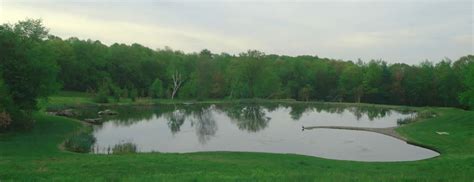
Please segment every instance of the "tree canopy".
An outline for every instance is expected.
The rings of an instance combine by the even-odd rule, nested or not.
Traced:
[[[106,101],[108,96],[114,96],[117,100],[124,96],[133,98],[140,97],[195,99],[255,98],[278,99],[293,99],[306,101],[357,102],[422,106],[474,107],[474,55],[467,55],[455,61],[447,59],[432,62],[426,61],[416,65],[409,65],[400,63],[390,64],[382,60],[346,61],[307,55],[302,56],[268,55],[255,49],[236,55],[224,53],[217,54],[205,49],[197,53],[185,53],[168,47],[154,50],[137,43],[130,45],[116,43],[109,46],[97,40],[82,40],[75,37],[64,39],[48,34],[48,30],[42,25],[40,20],[25,20],[13,25],[5,24],[0,26],[0,92],[2,96],[0,109],[4,110],[18,120],[36,109],[36,100],[47,96],[59,89],[95,93],[102,96],[102,101]]]
[[[56,80],[56,76],[59,68],[56,62],[56,58],[52,48],[49,44],[46,44],[46,38],[48,34],[47,28],[43,27],[40,20],[28,20],[21,21],[14,25],[5,24],[0,26],[0,69],[3,93],[9,99],[4,99],[1,104],[3,109],[10,114],[15,122],[13,124],[29,125],[31,119],[29,119],[30,113],[36,109],[37,99],[45,97],[57,90],[59,85]],[[11,101],[13,104],[7,104]]]

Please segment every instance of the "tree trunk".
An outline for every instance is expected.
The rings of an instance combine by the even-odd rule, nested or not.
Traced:
[[[181,74],[176,70],[174,74],[172,75],[173,85],[173,89],[171,97],[171,99],[175,99],[174,98],[180,87],[183,81]]]

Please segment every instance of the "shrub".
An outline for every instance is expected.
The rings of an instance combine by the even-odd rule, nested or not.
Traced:
[[[118,102],[120,100],[121,94],[123,94],[121,89],[115,85],[114,85],[110,79],[111,78],[105,78],[102,82],[98,89],[98,91],[96,95],[93,100],[94,102],[99,103],[109,103],[109,96],[111,96],[115,99],[114,100]]]
[[[67,150],[74,152],[85,153],[90,152],[93,144],[94,144],[96,140],[94,136],[93,136],[89,133],[85,132],[81,132],[77,134],[75,134],[73,135],[66,140],[64,146]]]
[[[99,103],[109,103],[108,95],[107,94],[103,92],[99,92],[98,95],[97,93],[93,99],[94,102]]]

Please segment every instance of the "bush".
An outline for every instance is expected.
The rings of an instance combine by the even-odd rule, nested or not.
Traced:
[[[99,92],[98,95],[97,93],[93,99],[94,102],[99,103],[109,103],[108,95],[107,94],[103,92]]]
[[[73,135],[66,140],[64,146],[67,150],[74,152],[85,153],[90,152],[93,144],[94,144],[96,140],[94,136],[93,136],[89,133],[83,132],[79,132],[81,133],[75,134]]]
[[[110,79],[111,78],[105,78],[102,82],[98,89],[97,95],[94,97],[93,101],[97,103],[109,103],[109,96],[112,96],[116,102],[120,101],[121,94],[123,94],[122,90],[118,87],[114,85]]]

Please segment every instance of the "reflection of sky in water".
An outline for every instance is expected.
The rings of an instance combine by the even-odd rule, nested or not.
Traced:
[[[112,120],[94,128],[94,134],[97,139],[95,148],[100,153],[107,152],[107,148],[121,143],[130,142],[134,143],[141,152],[157,151],[162,152],[228,151],[245,151],[279,153],[292,153],[338,159],[369,161],[393,161],[422,159],[437,156],[435,152],[422,148],[406,144],[405,142],[388,136],[370,132],[327,129],[320,129],[301,131],[301,126],[347,126],[370,127],[388,127],[397,126],[397,119],[411,116],[411,114],[402,114],[396,111],[372,112],[370,117],[367,111],[350,107],[336,110],[319,110],[312,108],[303,108],[303,112],[296,112],[290,107],[263,108],[255,105],[233,106],[219,106],[203,107],[192,106],[192,108],[182,107],[170,109],[154,109],[156,113],[148,117],[124,124],[118,120]]]
[[[299,118],[295,120],[288,114],[292,110],[289,108],[280,108],[273,112],[268,112],[267,115],[273,119],[278,119],[289,121],[293,120],[304,126],[349,126],[360,127],[381,128],[392,127],[397,126],[397,119],[410,117],[414,114],[403,114],[399,112],[393,111],[387,111],[384,116],[379,116],[371,118],[366,114],[362,113],[354,114],[354,108],[350,108],[346,109],[339,113],[332,113],[325,111],[321,111],[319,112],[311,110],[303,113]]]

